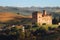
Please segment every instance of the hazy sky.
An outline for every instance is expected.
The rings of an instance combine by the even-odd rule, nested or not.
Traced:
[[[39,7],[37,6],[41,7],[45,7],[50,6],[51,7],[56,6],[54,7],[59,6],[60,6],[60,0],[0,0],[0,6],[11,6],[22,7],[26,7],[35,6]]]

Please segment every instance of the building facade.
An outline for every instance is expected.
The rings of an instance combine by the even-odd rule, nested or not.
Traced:
[[[46,24],[51,25],[52,23],[52,17],[49,13],[48,15],[44,9],[43,12],[39,12],[37,11],[32,13],[32,21],[33,19],[32,24],[38,23],[36,24],[40,25],[44,25],[42,24],[48,25]]]

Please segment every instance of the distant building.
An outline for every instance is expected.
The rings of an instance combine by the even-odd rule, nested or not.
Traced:
[[[48,15],[44,9],[43,12],[39,12],[37,11],[32,13],[32,24],[38,23],[36,24],[40,25],[45,25],[46,24],[51,25],[52,23],[52,17],[49,13]]]

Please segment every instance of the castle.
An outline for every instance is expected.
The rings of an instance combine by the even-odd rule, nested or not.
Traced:
[[[39,12],[37,11],[32,13],[32,21],[33,19],[32,24],[38,23],[36,24],[40,25],[48,25],[46,24],[51,25],[52,23],[52,17],[49,13],[48,15],[44,9],[43,12]]]

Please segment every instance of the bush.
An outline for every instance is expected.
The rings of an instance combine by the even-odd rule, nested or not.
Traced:
[[[53,28],[49,27],[48,26],[48,30],[51,30]]]

